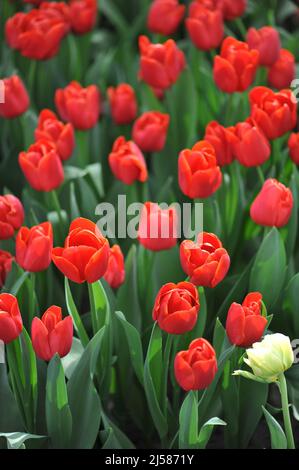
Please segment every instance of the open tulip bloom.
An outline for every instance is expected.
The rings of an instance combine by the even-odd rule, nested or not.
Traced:
[[[195,464],[197,449],[299,449],[299,294],[299,197],[298,56],[299,18],[295,0],[49,0],[1,0],[0,39],[1,48],[0,107],[0,448],[45,449],[97,449],[105,464],[139,467],[145,462],[138,452],[145,447],[155,458],[151,465]],[[122,456],[122,449],[134,450],[131,455]]]

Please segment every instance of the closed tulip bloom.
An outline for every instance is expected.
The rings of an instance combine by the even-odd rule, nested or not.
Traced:
[[[249,94],[249,98],[251,109],[251,116],[264,133],[268,139],[275,139],[280,137],[294,128],[297,121],[297,107],[295,98],[290,89],[282,90],[276,93],[266,87],[260,86],[252,89]]]
[[[22,55],[31,59],[38,60],[43,60],[50,59],[58,53],[61,41],[69,30],[69,25],[68,20],[65,16],[61,8],[40,8],[38,9],[33,9],[26,13],[18,13],[8,19],[5,26],[6,40],[10,47],[19,50]],[[65,4],[63,5],[67,8]]]
[[[12,265],[14,258],[10,253],[4,250],[0,250],[0,289],[2,288],[5,283],[7,275],[11,271]]]
[[[19,231],[16,238],[16,261],[25,271],[32,272],[38,272],[46,270],[49,266],[51,262],[51,255],[53,244],[53,232],[51,222],[45,222],[30,228],[26,227],[22,227]]]
[[[220,45],[224,35],[224,26],[222,12],[217,6],[211,9],[204,7],[201,3],[194,1],[190,4],[189,11],[189,15],[186,21],[186,27],[192,42],[198,49],[206,51],[218,47]]]
[[[73,125],[70,123],[64,124],[63,122],[59,121],[55,113],[45,108],[39,115],[38,126],[35,131],[35,137],[36,141],[41,140],[49,140],[53,142],[56,146],[58,153],[62,160],[66,160],[70,158],[73,152],[75,145],[75,138]]]
[[[107,91],[108,96],[110,104],[111,112],[113,120],[117,125],[122,125],[129,124],[136,118],[137,112],[137,102],[134,90],[131,86],[125,83],[122,83],[115,88],[110,86]]]
[[[84,34],[92,30],[95,26],[97,18],[97,0],[70,0],[69,6],[70,8],[70,13],[71,27],[74,33],[79,34]]]
[[[7,344],[16,339],[21,333],[23,328],[23,324],[21,314],[19,308],[18,302],[16,297],[10,294],[6,293],[2,293],[0,296],[0,340]]]
[[[149,11],[147,19],[147,27],[152,33],[156,33],[161,34],[167,36],[171,35],[176,32],[184,16],[185,10],[185,5],[179,4],[178,0],[154,0],[151,5]]]
[[[233,148],[234,154],[241,164],[247,167],[259,166],[269,159],[271,152],[271,148],[268,140],[260,129],[255,124],[250,118],[247,121],[239,123],[235,126],[235,132],[236,140],[234,143]]]
[[[15,118],[21,115],[27,111],[29,107],[29,97],[26,89],[21,79],[16,75],[14,75],[8,78],[4,78],[2,81],[3,103],[0,99],[0,116],[4,118],[9,119]]]
[[[60,157],[55,144],[51,141],[47,140],[40,140],[30,146],[28,150],[19,154],[19,164],[24,174],[24,175],[31,187],[37,191],[41,191],[48,192],[53,190],[60,186],[64,179],[64,172]]]
[[[132,141],[127,141],[122,135],[115,140],[111,153],[109,155],[108,159],[111,170],[116,178],[129,185],[136,181],[146,182],[148,175],[145,159],[142,153],[136,144]]]
[[[180,250],[180,259],[183,270],[190,278],[191,282],[198,286],[214,288],[225,278],[230,266],[230,258],[227,252],[223,247],[221,242],[215,234],[204,232],[199,234],[197,242],[194,242],[190,240],[185,240],[181,243]]]
[[[233,145],[236,141],[236,137],[234,133],[234,128],[232,127],[225,128],[216,121],[211,121],[207,126],[205,132],[204,140],[209,142],[213,146],[215,150],[217,162],[219,166],[223,166],[231,164],[234,158],[233,151]]]
[[[278,31],[274,27],[266,26],[259,29],[249,28],[246,38],[247,43],[251,49],[255,49],[259,51],[259,64],[265,66],[270,66],[274,64],[278,59],[280,54],[281,44],[279,35]]]
[[[261,190],[252,204],[250,210],[250,216],[255,223],[262,226],[279,227],[285,226],[288,222],[292,213],[293,205],[293,196],[291,190],[275,179],[267,179],[265,182]]]
[[[109,285],[114,289],[116,289],[121,285],[122,285],[125,279],[125,269],[124,258],[123,254],[119,245],[115,244],[110,249],[108,264],[107,269],[104,275],[104,278]]]
[[[222,0],[222,7],[223,15],[225,20],[232,20],[243,15],[246,9],[247,5],[247,0]]]
[[[164,148],[166,141],[170,118],[168,114],[163,113],[156,111],[150,111],[142,114],[134,123],[132,133],[133,139],[142,151],[147,152],[160,152]]]
[[[185,391],[206,389],[212,382],[217,372],[217,360],[215,350],[208,341],[202,338],[198,338],[191,342],[187,351],[181,351],[176,355],[174,363],[174,371],[177,382]]]
[[[288,145],[290,156],[293,161],[296,165],[299,165],[299,133],[292,133],[289,138],[288,143]]]
[[[13,237],[16,230],[20,228],[23,223],[24,219],[24,211],[23,206],[21,202],[18,198],[13,195],[5,195],[0,197],[0,240],[5,240]]]
[[[195,144],[192,149],[185,149],[180,153],[178,161],[178,171],[179,185],[183,193],[190,198],[206,198],[210,196],[220,187],[222,180],[222,174],[218,165],[214,148],[208,141],[200,141]]]
[[[162,210],[158,204],[151,202],[146,202],[144,205],[141,213],[138,231],[138,240],[145,248],[154,251],[160,251],[169,249],[176,245],[178,237],[178,217],[174,207],[170,207]]]
[[[41,359],[49,362],[56,353],[62,358],[68,354],[72,346],[73,334],[73,321],[71,316],[68,316],[62,319],[62,311],[60,307],[53,305],[46,310],[41,319],[37,317],[33,318],[31,329],[32,346],[37,356]]]
[[[295,77],[296,73],[296,69],[295,58],[293,54],[289,51],[285,49],[281,49],[280,54],[278,59],[270,68],[268,72],[268,84],[272,87],[280,90],[284,88],[288,88]]]
[[[251,49],[249,47],[245,42],[239,41],[232,37],[227,37],[222,43],[220,55],[217,55],[214,60],[213,74],[215,82],[219,89],[227,93],[242,92],[246,90],[251,85],[254,80],[259,61],[259,54],[257,50]]]
[[[61,118],[65,121],[71,122],[76,129],[82,130],[86,130],[95,126],[100,116],[100,92],[96,85],[91,85],[84,88],[76,81],[73,81],[63,89],[56,90],[55,97],[55,104]]]
[[[68,235],[63,248],[58,247],[53,249],[52,255],[52,259],[57,268],[69,279],[74,282],[79,283],[87,282],[92,283],[97,281],[104,275],[107,270],[110,250],[108,241],[101,233],[95,224],[89,220],[82,218],[77,218],[71,223]]]
[[[234,302],[231,306],[229,310],[226,322],[226,329],[227,335],[231,343],[240,347],[245,348],[249,347],[255,342],[260,340],[263,334],[267,324],[267,319],[262,314],[262,295],[258,292],[254,292],[247,295],[243,301],[242,305]]]
[[[167,40],[164,44],[152,44],[146,36],[139,36],[139,47],[141,56],[140,63],[140,78],[153,88],[165,90],[171,87],[177,80],[185,67],[185,58],[184,53],[180,50],[172,39]]]
[[[199,296],[196,287],[192,284],[188,282],[179,282],[178,284],[170,283],[165,284],[159,291],[156,298],[152,314],[153,320],[157,322],[160,328],[170,334],[180,335],[192,330],[196,324],[200,306],[199,301]]]

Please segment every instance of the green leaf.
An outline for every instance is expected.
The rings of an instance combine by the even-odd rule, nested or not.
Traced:
[[[128,438],[103,412],[102,414],[103,424],[106,432],[108,435],[104,444],[102,448],[105,449],[135,449],[134,445]]]
[[[226,426],[226,424],[224,421],[217,417],[212,417],[214,418],[209,419],[202,427],[199,434],[198,441],[198,448],[203,449],[205,448],[210,438],[214,428],[214,426]]]
[[[287,440],[284,432],[280,425],[277,421],[267,410],[263,405],[262,409],[270,432],[271,438],[271,448],[274,449],[287,449]]]
[[[84,349],[81,342],[78,338],[74,337],[73,339],[72,346],[70,351],[66,356],[61,359],[65,374],[69,380],[78,363],[84,351]]]
[[[7,431],[11,432],[15,429],[22,429],[22,420],[18,410],[17,403],[9,385],[6,367],[5,363],[0,363],[0,403],[5,404],[2,408],[0,415],[0,431]]]
[[[190,391],[184,400],[180,410],[179,419],[179,449],[194,449],[198,447],[198,405],[197,401],[196,392]]]
[[[289,319],[291,325],[294,330],[294,338],[299,334],[299,317],[297,313],[299,312],[299,298],[298,294],[299,290],[299,273],[297,273],[289,282],[284,293],[283,308],[287,315],[287,319]]]
[[[6,439],[8,449],[24,449],[25,447],[24,443],[28,440],[43,439],[47,439],[47,437],[46,436],[42,436],[31,434],[24,433],[20,432],[14,432],[10,433],[0,433],[0,437],[2,437]]]
[[[110,0],[98,0],[100,11],[107,17],[114,27],[118,30],[119,34],[125,36],[127,35],[130,28],[126,21],[117,8]]]
[[[83,325],[82,321],[75,304],[71,291],[68,279],[65,276],[65,293],[66,303],[68,311],[68,313],[72,316],[74,324],[74,327],[81,341],[83,346],[85,346],[88,344],[89,340],[88,336]]]

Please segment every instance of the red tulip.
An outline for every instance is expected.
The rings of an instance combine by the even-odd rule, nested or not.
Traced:
[[[27,152],[21,152],[19,155],[19,163],[24,175],[32,188],[38,191],[43,191],[48,192],[53,190],[60,186],[64,179],[64,173],[62,163],[55,144],[53,142],[46,140],[40,140],[30,146]]]
[[[185,58],[184,53],[180,50],[172,39],[167,40],[164,44],[152,44],[146,36],[139,36],[139,45],[141,57],[140,64],[140,78],[153,88],[164,90],[172,86],[176,82],[185,66]]]
[[[67,355],[71,349],[73,337],[73,324],[72,317],[68,316],[62,319],[62,312],[60,307],[53,305],[46,310],[41,319],[37,317],[33,319],[31,328],[32,346],[37,356],[41,359],[49,362],[55,354],[58,354],[61,358]]]
[[[140,219],[138,231],[138,240],[145,248],[154,251],[160,251],[169,249],[176,245],[178,236],[178,217],[174,207],[170,207],[162,210],[158,204],[150,202],[146,202],[143,206]]]
[[[208,141],[200,141],[195,144],[191,150],[187,149],[181,151],[178,161],[178,170],[179,186],[184,194],[191,198],[206,198],[210,196],[220,187],[222,180],[222,174],[218,165],[214,148]]]
[[[125,83],[122,83],[115,88],[111,87],[108,88],[107,93],[109,98],[111,111],[113,120],[117,125],[122,125],[129,124],[136,118],[137,112],[137,102],[134,90],[131,86]]]
[[[242,305],[234,302],[231,306],[229,310],[226,322],[226,329],[227,335],[231,343],[243,348],[249,348],[254,342],[258,342],[262,337],[267,324],[267,319],[262,314],[262,295],[258,292],[254,292],[247,295],[243,301]]]
[[[217,55],[214,60],[213,74],[215,82],[219,89],[227,93],[242,92],[246,90],[251,85],[254,80],[259,60],[259,54],[257,50],[250,50],[248,45],[244,42],[238,41],[232,37],[227,37],[222,43],[220,55]]]
[[[149,11],[147,21],[147,26],[149,30],[153,33],[161,34],[167,36],[171,35],[175,33],[184,16],[185,10],[185,5],[179,4],[178,0],[154,0],[151,5]]]
[[[9,78],[5,78],[2,80],[2,84],[3,100],[0,100],[0,116],[9,119],[14,118],[19,116],[26,112],[29,107],[29,97],[26,89],[21,79],[16,75],[14,75]]]
[[[186,26],[192,42],[197,48],[205,51],[219,47],[224,35],[224,26],[222,12],[217,6],[214,8],[207,8],[197,1],[193,1],[190,5],[189,10],[189,15],[186,21]]]
[[[296,165],[299,165],[299,133],[292,133],[289,138],[288,143],[288,145],[290,156],[293,161]]]
[[[74,33],[79,34],[83,34],[88,32],[93,29],[96,23],[97,17],[97,0],[70,0],[69,7],[70,5],[70,11],[71,27]]]
[[[57,151],[62,160],[66,160],[70,158],[73,152],[75,144],[75,140],[74,129],[71,123],[64,124],[58,120],[56,115],[51,110],[45,109],[39,114],[38,126],[35,131],[35,137],[36,141],[41,140],[49,140],[56,144]]]
[[[191,342],[187,351],[181,351],[176,355],[174,363],[174,370],[176,379],[181,388],[182,388],[186,391],[193,390],[202,390],[208,387],[212,383],[217,371],[217,360],[215,351],[209,342],[202,337]]]
[[[19,50],[22,55],[31,59],[40,60],[49,59],[57,54],[62,39],[69,30],[68,19],[63,12],[68,11],[67,5],[63,4],[64,8],[49,7],[30,10],[28,13],[18,13],[8,19],[5,26],[6,39],[10,47]]]
[[[216,121],[212,121],[207,125],[205,133],[204,140],[208,141],[214,148],[216,153],[217,162],[219,166],[222,166],[231,164],[234,158],[233,151],[233,145],[236,140],[233,127],[226,128],[221,125]]]
[[[222,0],[222,7],[223,15],[225,20],[232,20],[243,15],[246,9],[247,5],[247,0]]]
[[[270,66],[274,64],[278,59],[280,54],[281,44],[279,34],[277,30],[269,26],[265,26],[258,30],[254,28],[249,28],[247,33],[246,40],[248,44],[251,49],[255,49],[259,51],[259,64],[265,66]]]
[[[268,139],[274,139],[280,137],[289,131],[293,129],[297,121],[297,114],[295,97],[290,90],[286,89],[279,92],[275,93],[270,89],[266,87],[260,86],[252,89],[249,94],[249,98],[251,109],[251,116],[253,119],[262,130]]]
[[[124,258],[123,254],[119,245],[113,245],[110,249],[108,264],[107,269],[104,275],[104,278],[109,285],[114,289],[116,289],[121,285],[122,285],[125,279],[125,271]]]
[[[85,88],[83,88],[77,81],[73,81],[63,89],[56,90],[55,97],[55,103],[61,118],[65,121],[71,122],[76,129],[85,130],[89,129],[95,126],[99,118],[100,112],[100,92],[96,85],[91,85]]]
[[[47,269],[51,262],[51,255],[53,244],[53,232],[51,222],[45,222],[30,228],[26,227],[22,227],[19,231],[16,238],[16,261],[25,271],[32,272],[39,272]]]
[[[17,298],[10,294],[6,293],[2,293],[0,296],[0,340],[7,344],[14,340],[21,334],[23,327],[22,317],[20,312],[18,303]]]
[[[64,248],[57,247],[53,249],[52,255],[52,259],[57,268],[69,279],[77,283],[82,283],[86,281],[89,283],[93,283],[99,280],[105,273],[107,269],[110,249],[108,240],[104,238],[100,231],[94,223],[84,218],[77,218],[71,223],[68,236],[65,241]]]
[[[8,252],[0,249],[0,289],[2,288],[5,283],[7,275],[11,270],[12,266],[12,262],[15,258]]]
[[[235,127],[235,135],[237,139],[233,146],[233,150],[236,157],[241,164],[247,167],[258,166],[262,164],[269,159],[271,152],[271,148],[269,142],[261,130],[257,127],[253,121],[249,118],[246,122],[238,123]]]
[[[153,320],[157,322],[160,328],[170,334],[180,335],[192,330],[197,322],[197,318],[200,306],[198,292],[195,286],[188,282],[179,282],[178,284],[170,283],[165,284],[159,291],[156,297],[155,303],[152,314]]]
[[[223,247],[221,242],[215,234],[203,232],[198,235],[198,239],[196,243],[190,240],[185,240],[181,243],[180,250],[180,258],[182,267],[185,273],[190,277],[190,281],[196,285],[199,286],[214,288],[218,284],[225,278],[230,266],[230,258],[227,252]]]
[[[13,195],[5,195],[0,197],[0,240],[5,240],[13,237],[16,229],[17,231],[23,223],[24,219],[24,210],[21,202],[18,198]]]
[[[268,84],[272,87],[280,90],[281,89],[289,87],[296,75],[296,69],[295,58],[293,54],[289,51],[285,49],[281,49],[280,54],[278,59],[270,68],[268,72]]]
[[[260,192],[252,204],[250,210],[250,215],[252,219],[256,224],[264,226],[270,226],[281,227],[287,224],[291,215],[293,207],[293,196],[291,190],[275,179],[267,179],[265,182]]]
[[[135,121],[132,132],[133,139],[142,151],[147,152],[160,152],[164,148],[166,140],[170,117],[166,114],[156,111],[150,111],[144,113]]]
[[[111,170],[116,178],[129,185],[137,180],[143,182],[147,180],[148,176],[146,164],[144,157],[137,145],[132,141],[126,141],[124,137],[120,136],[115,141],[111,152],[108,158]]]

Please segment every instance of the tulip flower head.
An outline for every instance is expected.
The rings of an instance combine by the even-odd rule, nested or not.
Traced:
[[[150,111],[142,114],[135,122],[133,126],[132,135],[134,141],[143,152],[158,152],[162,151],[165,145],[166,141],[168,128],[169,127],[170,115],[156,111]]]
[[[280,52],[281,46],[280,38],[278,31],[274,28],[269,26],[265,26],[258,30],[254,28],[249,28],[246,38],[247,43],[251,49],[255,49],[259,51],[259,64],[265,66],[271,66],[278,60]]]
[[[16,339],[21,333],[23,328],[23,324],[21,314],[19,308],[18,302],[16,297],[10,294],[6,293],[2,293],[0,296],[0,340],[7,344]]]
[[[5,283],[7,275],[11,271],[12,265],[14,258],[10,253],[4,250],[0,250],[0,289],[2,288]]]
[[[151,5],[148,13],[147,22],[147,26],[149,30],[153,33],[161,34],[167,36],[174,34],[178,28],[183,18],[185,11],[185,6],[179,3],[178,0],[154,0]]]
[[[20,78],[16,75],[10,76],[12,77],[2,79],[2,82],[4,98],[3,102],[0,102],[0,116],[7,119],[12,119],[17,117],[21,115],[27,111],[29,107],[29,96],[24,84]]]
[[[176,245],[178,237],[178,219],[176,211],[174,207],[163,209],[162,210],[158,204],[151,202],[146,202],[144,205],[141,213],[138,231],[138,240],[145,248],[154,251],[159,251],[169,249]]]
[[[292,133],[289,138],[288,143],[288,145],[290,156],[293,161],[296,165],[299,165],[299,133]]]
[[[270,86],[279,90],[290,87],[292,81],[296,75],[296,69],[295,58],[293,54],[289,51],[285,49],[281,49],[278,60],[269,68],[268,75],[267,79]]]
[[[223,166],[231,164],[234,158],[233,151],[233,145],[237,140],[234,132],[234,128],[232,127],[225,128],[216,121],[211,121],[207,126],[205,132],[204,140],[210,143],[214,147],[216,155],[218,165]]]
[[[97,0],[70,0],[69,4],[70,12],[70,17],[71,27],[72,31],[76,34],[84,34],[92,30],[96,24],[97,16]]]
[[[129,124],[136,118],[137,112],[137,102],[134,90],[131,86],[125,83],[122,83],[115,88],[110,86],[107,91],[108,96],[113,120],[117,125],[124,125]]]
[[[250,167],[259,166],[269,159],[271,152],[270,143],[261,130],[250,117],[244,122],[238,123],[234,128],[235,140],[233,144],[233,152],[239,162],[246,167]]]
[[[0,196],[0,240],[5,240],[13,237],[16,230],[20,228],[23,223],[24,219],[24,211],[23,206],[20,200],[16,196],[8,194],[7,195]]]
[[[219,47],[223,39],[224,33],[224,27],[222,11],[217,4],[217,2],[210,2],[210,7],[208,8],[205,3],[194,1],[190,3],[189,11],[189,15],[186,21],[186,26],[191,40],[198,49],[205,51]]]
[[[16,261],[25,271],[32,272],[39,272],[48,268],[51,262],[51,255],[53,244],[53,232],[51,222],[45,222],[30,228],[26,227],[22,227],[19,231],[16,238]]]
[[[145,160],[142,153],[136,144],[132,141],[127,141],[122,135],[115,140],[112,150],[108,158],[110,168],[116,178],[129,185],[136,181],[145,182],[148,178],[148,174]]]
[[[125,282],[125,269],[124,256],[121,250],[120,246],[115,244],[110,248],[108,264],[107,268],[103,277],[108,284],[114,289],[116,289]]]
[[[234,19],[243,15],[246,9],[247,5],[247,0],[222,0],[222,9],[223,15],[225,20],[230,20],[228,21],[234,20]]]

